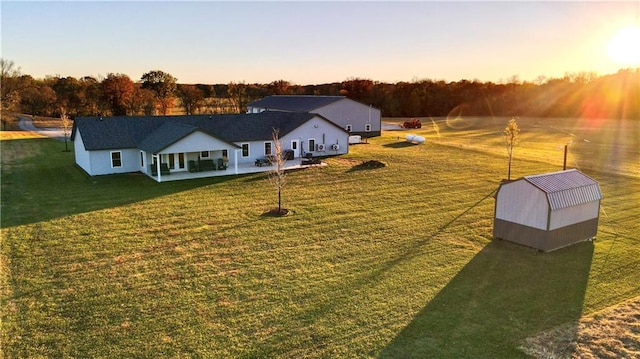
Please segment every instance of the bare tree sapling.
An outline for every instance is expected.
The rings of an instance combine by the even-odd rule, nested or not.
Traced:
[[[514,146],[516,146],[518,142],[519,138],[519,133],[520,131],[515,118],[512,118],[508,123],[503,132],[506,147],[508,155],[508,176],[507,180],[510,180],[512,160],[513,156],[513,152]]]
[[[288,210],[282,208],[282,192],[286,182],[285,170],[284,170],[286,159],[283,151],[278,129],[273,128],[272,137],[274,145],[274,152],[271,161],[275,168],[268,174],[277,191],[277,195],[278,205],[276,215],[284,215],[288,213]]]
[[[65,152],[69,152],[68,145],[68,140],[71,133],[72,126],[72,122],[68,115],[67,114],[64,108],[61,108],[60,111],[61,120],[64,139],[65,145]]]

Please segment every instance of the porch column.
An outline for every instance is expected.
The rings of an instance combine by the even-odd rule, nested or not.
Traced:
[[[161,182],[161,169],[160,171],[161,166],[160,163],[161,159],[161,155],[156,154],[155,156],[156,158],[156,162],[158,178],[158,182]]]
[[[238,159],[239,153],[243,150],[239,149],[235,149],[234,164],[234,168],[235,174],[238,174]]]

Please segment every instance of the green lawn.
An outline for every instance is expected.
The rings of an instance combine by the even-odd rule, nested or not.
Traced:
[[[569,162],[600,182],[604,195],[597,241],[583,243],[547,254],[501,241],[491,241],[494,192],[506,173],[506,152],[499,136],[508,119],[439,119],[415,132],[387,131],[367,144],[352,146],[349,155],[327,160],[327,167],[289,172],[282,203],[295,213],[282,219],[262,215],[277,203],[275,189],[262,174],[156,184],[140,174],[89,178],[73,164],[73,152],[63,152],[64,144],[48,139],[2,140],[2,239],[1,248],[2,348],[4,357],[90,357],[325,358],[344,357],[419,358],[509,358],[526,357],[519,348],[526,338],[640,294],[640,247],[638,240],[640,209],[640,155],[637,123],[620,122],[591,125],[568,120],[519,120],[523,142],[514,150],[513,177],[562,169],[562,150],[558,149],[572,132]],[[403,138],[408,132],[426,136],[424,145],[407,145]],[[358,165],[370,159],[385,162],[384,168],[364,169]]]

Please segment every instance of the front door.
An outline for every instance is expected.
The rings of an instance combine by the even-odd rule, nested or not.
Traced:
[[[291,142],[291,149],[293,152],[294,158],[296,158],[300,157],[299,142],[299,140],[297,139],[293,139]]]

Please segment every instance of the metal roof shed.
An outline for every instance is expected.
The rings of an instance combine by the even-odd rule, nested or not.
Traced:
[[[598,225],[600,202],[602,195],[598,182],[577,170],[573,169],[564,171],[528,176],[509,182],[501,183],[496,196],[493,237],[502,239],[533,247],[543,251],[550,251],[595,237]]]

